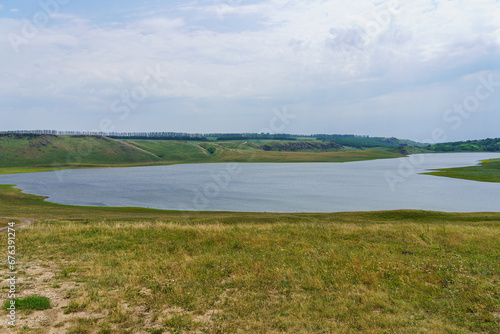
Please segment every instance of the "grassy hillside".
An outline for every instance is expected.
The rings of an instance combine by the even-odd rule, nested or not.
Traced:
[[[278,142],[269,140],[246,142],[242,141],[192,142],[157,140],[117,140],[99,136],[70,136],[38,134],[27,135],[5,134],[0,136],[0,173],[43,171],[58,168],[133,166],[163,164],[225,162],[341,162],[374,159],[400,157],[404,155],[397,151],[375,150],[366,151],[341,149],[334,152],[320,152],[322,145],[308,145],[309,149],[300,152],[286,151],[267,151],[263,149],[269,145],[277,145],[281,147],[290,147],[289,142]],[[332,149],[326,145],[326,151]]]
[[[11,134],[7,135],[0,135],[0,167],[40,167],[92,165],[119,164],[153,162],[162,160],[153,154],[139,149],[125,142],[98,136],[68,136],[46,135],[18,135]]]
[[[183,162],[297,162],[342,162],[364,160],[387,158],[395,158],[403,156],[401,153],[395,151],[381,150],[323,152],[319,152],[314,148],[309,151],[293,152],[295,151],[267,151],[262,148],[277,141],[239,142],[234,142],[198,143],[194,142],[184,143],[164,141],[134,140],[129,143],[149,151],[159,156],[164,160],[172,163]],[[210,147],[214,149],[214,153],[208,153]]]
[[[126,142],[131,144],[139,148],[152,153],[159,157],[163,161],[174,163],[183,163],[208,162],[216,159],[203,148],[203,143],[195,142],[170,141],[148,140],[127,140]]]
[[[448,177],[465,179],[486,182],[500,182],[500,159],[492,159],[483,161],[477,166],[464,167],[432,170],[432,171],[423,174],[431,175]]]
[[[392,148],[397,147],[402,145],[417,146],[423,146],[423,144],[408,140],[403,140],[395,138],[375,137],[325,137],[324,139],[328,141],[332,141],[338,144],[345,146],[353,147],[361,149],[368,148],[373,148],[377,147],[386,148]]]
[[[43,202],[41,198],[2,186],[0,190],[0,212],[6,215],[35,217],[41,219],[16,233],[19,275],[24,283],[19,286],[19,299],[38,294],[50,298],[53,308],[45,311],[18,311],[18,330],[23,333],[140,333],[361,333],[494,333],[500,331],[500,213],[457,214],[407,210],[376,212],[322,214],[291,214],[192,212],[188,213],[141,209],[72,207]],[[7,250],[7,238],[1,238],[0,247]],[[8,268],[0,265],[0,275],[5,276]],[[0,316],[6,316],[6,311],[0,311]]]

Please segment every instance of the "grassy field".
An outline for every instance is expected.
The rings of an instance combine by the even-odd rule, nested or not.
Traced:
[[[50,298],[52,308],[44,311],[20,311],[17,333],[241,333],[494,333],[500,331],[500,213],[457,214],[420,211],[396,211],[324,214],[271,214],[261,213],[175,212],[141,209],[71,207],[44,202],[39,198],[2,185],[0,189],[0,212],[6,216],[33,217],[40,220],[16,232],[16,240],[19,268],[19,299],[38,294]],[[6,249],[6,237],[1,239],[0,247]],[[5,277],[8,268],[2,266],[0,272]]]
[[[434,170],[424,174],[432,175],[448,177],[466,179],[485,182],[500,182],[500,159],[493,159],[482,161],[479,165],[475,166],[443,169]]]

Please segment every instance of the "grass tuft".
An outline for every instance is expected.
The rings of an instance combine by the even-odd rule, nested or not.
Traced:
[[[50,299],[46,297],[38,296],[31,296],[21,299],[14,299],[16,310],[43,310],[50,309],[51,307]],[[8,309],[11,305],[11,301],[5,301],[3,308]]]
[[[82,311],[86,308],[86,304],[80,304],[76,302],[73,301],[69,303],[69,305],[65,308],[64,313],[64,314],[77,313]]]

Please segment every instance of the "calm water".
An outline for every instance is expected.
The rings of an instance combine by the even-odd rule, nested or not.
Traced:
[[[71,170],[28,174],[0,175],[0,184],[15,184],[27,193],[48,196],[48,201],[64,204],[95,206],[145,207],[161,209],[186,210],[280,212],[327,212],[408,209],[422,209],[455,212],[500,211],[500,183],[489,183],[439,177],[417,174],[429,169],[475,165],[481,159],[500,158],[499,153],[452,153],[416,155],[405,158],[343,163],[249,164],[206,164],[151,167],[82,170]]]

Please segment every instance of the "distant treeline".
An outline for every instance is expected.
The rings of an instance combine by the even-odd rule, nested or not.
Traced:
[[[208,139],[205,135],[201,134],[178,133],[168,132],[153,132],[151,133],[113,133],[105,135],[110,138],[117,139],[132,139],[155,140],[162,140],[185,141],[208,141]]]
[[[369,138],[369,136],[365,135],[344,134],[343,134],[317,134],[311,135],[319,140],[326,140],[342,138]]]
[[[265,151],[289,151],[293,152],[298,151],[337,151],[341,150],[345,147],[334,142],[330,142],[328,141],[324,142],[316,141],[296,141],[294,142],[273,142],[259,146]]]
[[[193,141],[207,141],[208,137],[204,134],[181,133],[173,132],[101,132],[79,131],[67,131],[45,130],[17,130],[13,131],[5,131],[0,133],[6,134],[10,133],[19,134],[36,134],[59,135],[82,136],[103,136],[115,139],[139,139],[162,140],[170,140]]]
[[[293,141],[297,139],[297,135],[283,134],[270,134],[260,133],[262,134],[254,133],[235,134],[214,134],[208,135],[208,137],[217,138],[218,141],[246,140],[286,140]]]
[[[426,148],[432,151],[445,152],[476,152],[481,151],[496,152],[500,152],[500,138],[493,139],[489,137],[488,139],[463,141],[442,143],[435,144],[427,146]]]
[[[74,131],[36,130],[22,131],[11,131],[3,133],[26,134],[68,135],[75,136],[103,136],[115,139],[154,140],[193,141],[197,141],[201,142],[208,141],[238,141],[261,140],[291,141],[306,140],[310,139],[312,141],[317,140],[325,142],[332,142],[343,146],[347,146],[361,149],[378,147],[389,148],[408,145],[413,146],[424,146],[422,144],[407,140],[401,140],[396,138],[370,137],[366,135],[342,134],[314,134],[308,135],[286,134],[258,133],[206,133],[208,134],[196,133],[166,132],[96,132]]]
[[[100,132],[78,131],[35,130],[18,130],[12,131],[0,132],[1,133],[30,134],[68,135],[81,135],[93,136],[92,135],[104,136],[116,139],[137,139],[160,140],[202,141],[214,140],[221,141],[244,140],[283,140],[294,141],[298,138],[308,138],[322,140],[327,140],[335,138],[368,138],[368,136],[344,135],[327,135],[325,134],[311,135],[277,134],[263,133],[210,133],[206,134],[196,133],[162,132]]]

